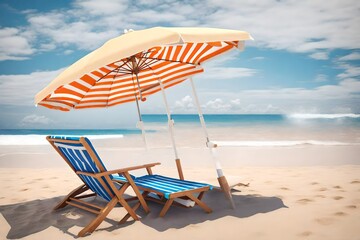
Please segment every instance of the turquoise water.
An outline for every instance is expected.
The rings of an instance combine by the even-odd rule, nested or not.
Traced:
[[[305,126],[315,128],[332,128],[347,127],[360,128],[360,114],[302,114],[292,115],[270,114],[205,114],[204,116],[207,126],[211,127],[232,126],[244,127],[249,126],[256,126],[269,127],[273,126],[282,127],[303,127]],[[135,129],[0,129],[0,135],[84,135],[119,135],[142,134],[139,129],[133,128]],[[177,125],[188,124],[200,125],[198,114],[173,114],[172,117]],[[159,124],[166,124],[167,120],[167,116],[163,114],[143,114],[143,120],[146,126],[151,126],[152,123]],[[156,130],[147,129],[147,131],[153,132]]]
[[[246,123],[252,124],[256,123],[273,124],[282,124],[286,122],[286,115],[274,114],[231,114],[233,115],[227,114],[205,114],[204,118],[207,124],[231,124],[229,125],[238,124],[248,124]],[[199,116],[195,114],[173,114],[172,117],[176,123],[195,123],[195,124],[199,123]],[[157,115],[153,114],[151,115],[144,115],[143,118],[144,122],[150,122],[154,123],[158,122],[158,123],[167,121],[167,115]]]
[[[315,144],[334,144],[334,141],[342,141],[346,143],[351,142],[360,143],[360,114],[301,114],[291,115],[269,114],[240,114],[232,115],[208,114],[204,116],[207,127],[221,129],[231,129],[233,141],[241,141],[236,144],[244,144],[244,140],[252,139],[261,142],[250,143],[254,145],[280,145],[276,140],[280,139],[286,142],[286,144],[294,144],[293,140],[301,140],[298,144],[303,144],[305,139],[307,144],[314,144],[313,140],[317,140]],[[95,139],[124,138],[130,135],[140,135],[141,131],[135,128],[134,122],[134,128],[130,129],[0,129],[0,145],[35,145],[48,144],[45,139],[46,135],[88,136],[91,140]],[[164,131],[167,121],[167,115],[147,114],[149,115],[143,115],[143,119],[147,133],[160,131]],[[175,129],[185,128],[190,130],[192,126],[200,127],[199,116],[194,114],[175,114],[171,116],[175,122]],[[266,139],[270,141],[265,143],[260,141]],[[221,135],[222,131],[214,131]]]
[[[272,114],[204,114],[205,123],[209,126],[255,126],[253,125],[271,126],[275,125],[280,126],[293,126],[307,124],[316,127],[332,126],[335,127],[345,126],[352,127],[360,127],[360,114],[296,114],[292,115]],[[177,124],[181,123],[200,124],[198,115],[194,114],[173,114],[172,117]],[[160,115],[152,114],[143,116],[143,121],[150,123],[166,123],[167,119],[167,115]]]
[[[78,135],[82,136],[89,135],[122,135],[137,134],[141,134],[141,131],[137,129],[0,129],[0,135]]]

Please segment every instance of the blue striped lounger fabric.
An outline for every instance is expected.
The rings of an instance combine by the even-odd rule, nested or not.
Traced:
[[[94,231],[106,217],[113,208],[118,204],[124,207],[128,213],[123,219],[131,217],[135,220],[140,220],[135,211],[141,205],[146,212],[150,212],[146,202],[129,173],[130,170],[135,170],[145,168],[149,168],[159,164],[159,163],[148,164],[144,165],[125,168],[108,171],[98,155],[90,141],[87,138],[81,137],[47,136],[47,140],[65,161],[69,166],[78,176],[83,183],[82,185],[72,191],[54,208],[55,210],[63,208],[68,205],[74,206],[98,215],[93,220],[78,233],[79,238]],[[106,206],[104,207],[82,200],[95,196],[99,196],[107,202]],[[126,200],[123,196],[127,188],[131,187],[137,196]],[[130,207],[127,201],[138,200],[134,207]],[[114,176],[127,181],[122,183],[113,180]],[[90,190],[92,193],[85,194]]]

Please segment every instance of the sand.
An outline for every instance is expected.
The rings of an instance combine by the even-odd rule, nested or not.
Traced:
[[[232,210],[220,191],[213,190],[205,195],[204,200],[214,211],[208,215],[198,207],[187,209],[172,207],[164,218],[157,217],[162,206],[149,202],[151,213],[147,214],[140,210],[136,213],[142,218],[138,222],[130,221],[123,225],[116,224],[125,214],[124,208],[116,207],[94,233],[83,239],[186,239],[360,239],[360,145],[332,146],[306,145],[283,147],[221,147],[216,151],[217,158],[221,160],[225,173],[232,182],[239,180],[244,183],[250,183],[248,187],[236,187],[232,194],[237,208]],[[77,177],[49,145],[34,146],[0,146],[0,239],[74,239],[79,231],[85,226],[94,215],[72,207],[67,207],[58,211],[51,211],[58,201],[81,183]],[[141,146],[141,138],[137,135],[114,140],[98,140],[93,142],[108,169],[113,169],[131,165],[160,161],[163,165],[155,167],[154,172],[175,177],[177,173],[175,167],[174,158],[165,133],[149,134],[150,148],[147,153]],[[216,175],[209,151],[202,146],[202,142],[198,136],[189,139],[189,133],[178,133],[177,139],[186,179],[204,181],[216,184]],[[100,197],[91,201],[101,202]]]

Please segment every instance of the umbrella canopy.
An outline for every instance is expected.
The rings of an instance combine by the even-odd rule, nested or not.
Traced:
[[[182,82],[193,75],[203,72],[202,63],[212,58],[235,48],[242,48],[244,40],[252,39],[248,33],[241,31],[207,28],[172,28],[157,27],[144,30],[132,31],[110,40],[101,47],[74,63],[57,77],[46,87],[35,96],[35,104],[58,110],[67,111],[75,109],[112,106],[123,103],[134,101],[138,99],[145,100],[145,97],[166,88]]]

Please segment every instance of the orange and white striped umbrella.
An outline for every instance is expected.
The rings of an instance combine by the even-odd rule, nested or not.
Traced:
[[[35,96],[35,103],[49,108],[65,111],[76,109],[113,106],[122,103],[134,101],[138,99],[144,100],[147,96],[160,91],[162,86],[167,88],[180,83],[193,75],[203,72],[202,63],[212,58],[235,48],[242,48],[245,40],[253,39],[248,33],[241,31],[207,28],[169,28],[158,27],[137,31],[132,31],[106,42],[103,46],[92,52],[70,66]]]

